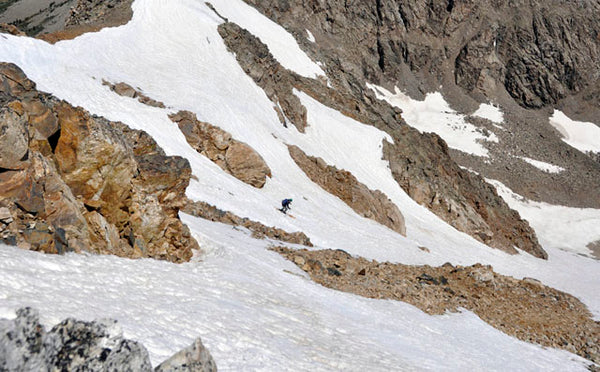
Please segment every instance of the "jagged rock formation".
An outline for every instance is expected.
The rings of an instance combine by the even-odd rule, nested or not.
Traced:
[[[147,96],[143,93],[141,91],[137,90],[128,84],[123,82],[113,84],[107,81],[103,80],[102,84],[108,86],[113,91],[118,94],[122,96],[133,98],[137,98],[139,102],[153,107],[164,108],[166,107],[163,102],[157,101]]]
[[[7,371],[153,371],[146,347],[137,342],[123,338],[122,331],[115,320],[105,320],[89,322],[80,321],[70,318],[63,321],[47,332],[39,322],[38,312],[30,308],[22,308],[17,311],[17,318],[11,321],[0,318],[0,370]],[[156,368],[155,371],[166,372],[212,372],[217,370],[216,365],[208,350],[204,348],[200,339],[196,339],[193,345],[179,352]]]
[[[262,188],[266,182],[267,177],[271,177],[271,170],[261,156],[253,149],[248,145],[232,138],[231,134],[213,125],[197,120],[196,115],[188,111],[181,111],[176,114],[170,115],[171,120],[177,123],[189,144],[197,151],[207,157],[225,171],[244,182],[258,188]]]
[[[250,4],[295,34],[306,49],[314,51],[327,66],[331,76],[344,86],[359,88],[363,81],[382,83],[409,79],[421,86],[421,91],[429,91],[443,80],[452,80],[469,91],[476,89],[482,91],[496,85],[504,87],[520,104],[530,107],[552,104],[569,95],[581,94],[584,99],[598,103],[598,97],[590,93],[600,85],[596,61],[600,58],[600,41],[597,21],[600,5],[597,1],[582,1],[575,4],[558,0],[518,2],[508,0],[494,1],[465,0],[460,2],[436,0],[425,3],[416,1],[381,0],[374,2],[353,2],[339,1],[294,3],[280,0],[245,0]],[[305,38],[308,27],[318,43],[318,53]],[[347,74],[335,74],[333,70],[343,71]]]
[[[0,22],[13,24],[30,36],[36,36],[52,43],[62,40],[74,38],[86,32],[94,32],[106,27],[113,27],[125,24],[130,20],[133,14],[131,6],[133,0],[63,0],[59,1],[47,0],[28,1],[14,0],[9,0],[0,5]]]
[[[534,279],[519,280],[495,273],[491,267],[478,264],[469,267],[457,266],[447,263],[440,267],[414,266],[384,262],[370,261],[360,257],[354,257],[341,250],[323,250],[319,251],[293,250],[283,247],[272,248],[309,274],[314,281],[327,287],[371,298],[400,300],[411,304],[430,314],[441,314],[463,308],[473,311],[483,320],[501,331],[525,341],[567,350],[597,363],[600,361],[600,322],[594,321],[586,307],[575,297],[546,286]]]
[[[383,156],[389,161],[393,176],[404,190],[418,202],[429,208],[441,218],[456,228],[493,247],[516,254],[515,246],[537,257],[546,258],[547,254],[540,246],[534,232],[527,223],[500,198],[494,189],[481,178],[461,169],[450,157],[446,143],[435,134],[422,134],[405,124],[400,115],[401,111],[390,107],[387,103],[377,100],[371,90],[364,90],[358,80],[351,84],[339,84],[336,89],[331,89],[323,82],[302,77],[278,65],[270,53],[256,44],[263,44],[247,31],[228,21],[219,26],[219,31],[229,49],[235,54],[238,61],[247,73],[259,71],[260,80],[289,81],[294,88],[302,91],[324,104],[354,119],[374,126],[386,132],[393,138],[394,144],[385,142]],[[335,76],[353,77],[342,69]],[[265,67],[250,67],[265,61]],[[261,51],[261,55],[254,55],[255,50]]]
[[[313,246],[309,238],[302,232],[297,232],[289,233],[279,228],[266,226],[262,223],[245,218],[240,217],[231,212],[221,210],[205,202],[188,200],[182,210],[184,212],[194,216],[234,226],[242,226],[252,231],[252,236],[259,239],[267,237],[272,239],[295,244],[300,244],[311,247]],[[0,209],[0,222],[2,217]]]
[[[330,193],[338,197],[360,215],[373,220],[405,236],[406,236],[406,228],[403,216],[397,207],[385,194],[378,190],[371,190],[363,184],[358,181],[351,173],[344,170],[338,170],[336,167],[326,164],[322,158],[317,158],[306,155],[301,149],[296,146],[288,146],[289,151],[292,158],[311,180]]]
[[[596,62],[600,56],[600,41],[597,16],[600,12],[600,4],[596,1],[582,1],[575,4],[558,0],[517,2],[508,0],[492,1],[448,1],[436,0],[428,2],[388,0],[365,2],[330,1],[326,2],[294,2],[275,0],[245,0],[250,4],[292,33],[302,48],[316,61],[320,61],[333,87],[368,105],[373,101],[364,82],[382,85],[392,91],[395,84],[414,98],[422,98],[425,93],[440,90],[455,109],[467,113],[474,112],[479,102],[490,101],[500,103],[505,114],[505,130],[491,129],[500,139],[500,144],[486,143],[493,159],[490,163],[457,151],[450,151],[453,159],[487,177],[500,180],[514,191],[533,200],[576,207],[600,208],[600,168],[581,153],[560,142],[560,136],[548,123],[549,110],[525,110],[532,107],[555,106],[577,120],[600,122],[600,68]],[[549,175],[522,164],[516,156],[525,156],[565,167],[568,171]],[[310,31],[317,42],[308,41],[306,29]],[[380,108],[373,108],[385,117]]]
[[[152,371],[147,350],[140,343],[122,338],[122,333],[115,321],[85,322],[72,319],[67,319],[54,327],[48,333],[39,322],[38,312],[29,308],[24,308],[17,311],[17,317],[14,321],[0,320],[0,370],[12,371],[77,370],[96,371],[121,370]]]
[[[189,230],[178,218],[178,211],[185,199],[185,191],[192,173],[187,160],[177,157],[168,157],[145,132],[131,130],[122,124],[91,116],[81,108],[75,108],[35,89],[35,85],[16,65],[1,63],[0,68],[0,113],[2,130],[0,140],[0,207],[11,215],[0,224],[2,242],[48,253],[62,253],[69,251],[114,254],[125,257],[151,257],[178,262],[187,261],[198,247]]]

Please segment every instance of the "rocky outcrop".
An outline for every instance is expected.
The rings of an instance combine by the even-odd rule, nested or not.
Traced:
[[[52,43],[62,40],[74,38],[86,32],[94,32],[106,27],[113,27],[125,24],[132,18],[133,12],[131,6],[133,0],[64,0],[60,1],[44,0],[35,1],[11,0],[5,5],[0,4],[0,22],[13,24],[30,36],[35,36]]]
[[[289,81],[295,89],[302,91],[324,104],[360,122],[372,125],[388,133],[394,142],[384,144],[383,157],[389,161],[393,176],[402,188],[414,199],[431,210],[454,227],[493,247],[516,254],[515,246],[537,257],[546,258],[547,254],[540,246],[535,233],[527,223],[499,197],[494,189],[481,178],[462,169],[451,159],[446,143],[435,134],[422,134],[406,125],[401,116],[401,111],[375,98],[373,92],[363,89],[363,83],[346,68],[336,65],[337,70],[329,75],[338,83],[335,90],[320,81],[302,77],[282,67],[273,68],[273,58],[253,55],[253,50],[263,50],[254,45],[261,42],[230,22],[220,25],[220,33],[229,49],[233,52],[246,72],[251,73],[245,66],[251,62],[256,65],[266,60],[266,67],[258,74],[263,79],[272,80],[273,71],[277,71],[277,81]],[[290,8],[284,7],[276,20],[288,25],[286,17]],[[273,17],[273,12],[263,9],[261,5],[253,4]]]
[[[143,93],[141,91],[134,88],[128,84],[123,82],[113,84],[107,81],[103,80],[102,84],[108,86],[113,91],[118,94],[122,96],[133,98],[137,98],[138,102],[154,107],[163,108],[167,107],[162,102],[154,100]]]
[[[14,64],[0,64],[0,114],[4,134],[0,138],[0,208],[11,215],[0,224],[0,236],[3,242],[49,253],[63,253],[69,251],[114,254],[124,257],[150,257],[179,262],[187,261],[198,246],[178,217],[191,175],[190,166],[184,158],[167,156],[146,133],[132,130],[122,124],[91,116],[81,108],[75,108],[35,89],[35,85]]]
[[[310,179],[328,192],[338,197],[357,213],[362,216],[373,220],[405,236],[406,236],[406,228],[403,216],[397,207],[385,194],[378,190],[371,190],[363,184],[358,181],[350,172],[343,170],[338,170],[336,167],[326,164],[322,158],[317,158],[306,155],[301,149],[296,146],[288,146],[289,152],[296,163],[305,173]]]
[[[14,321],[0,320],[0,370],[15,371],[70,370],[102,371],[113,370],[152,371],[147,350],[140,343],[122,338],[122,332],[115,321],[107,320],[95,322],[85,322],[72,319],[67,319],[55,326],[48,333],[39,322],[38,312],[29,308],[24,308],[17,311],[17,317]]]
[[[26,36],[26,34],[20,30],[19,29],[19,28],[14,25],[9,24],[5,23],[0,23],[0,33],[6,33],[17,36]]]
[[[176,114],[170,115],[171,120],[177,123],[189,144],[198,152],[207,157],[225,171],[242,181],[257,188],[262,188],[266,182],[267,177],[271,177],[271,170],[261,156],[253,149],[248,145],[232,138],[231,134],[213,125],[197,120],[196,115],[188,111],[181,111]]]
[[[167,360],[156,367],[155,372],[216,372],[217,370],[216,364],[213,359],[209,351],[203,345],[200,338],[197,338],[193,344],[177,353]]]
[[[259,222],[251,220],[245,217],[240,217],[231,212],[221,210],[205,202],[189,200],[185,205],[182,211],[194,216],[234,226],[241,226],[251,230],[253,238],[263,239],[267,237],[275,240],[312,247],[313,245],[308,237],[302,232],[297,232],[289,233],[281,229],[274,227],[269,227]]]
[[[287,127],[289,121],[301,132],[304,132],[307,122],[307,112],[297,96],[293,94],[294,79],[284,67],[279,64],[269,51],[267,46],[246,30],[231,22],[226,22],[218,26],[218,30],[230,51],[234,52],[238,62],[247,74],[261,87],[272,102],[282,124]]]
[[[360,257],[354,257],[341,250],[323,250],[319,251],[293,250],[281,246],[274,249],[309,274],[314,281],[329,288],[377,299],[392,299],[407,302],[430,314],[442,314],[448,311],[458,311],[462,308],[472,311],[489,324],[503,332],[527,342],[568,350],[596,363],[600,362],[600,323],[593,320],[585,305],[573,296],[546,286],[534,279],[526,278],[519,280],[495,273],[491,267],[478,264],[466,267],[446,263],[440,267],[414,266],[384,262],[370,261]]]
[[[401,133],[403,146],[385,141],[383,151],[385,159],[389,160],[393,176],[406,193],[418,203],[425,206],[453,227],[470,235],[489,246],[503,250],[509,253],[517,253],[515,246],[539,258],[547,258],[547,254],[540,245],[534,232],[528,222],[524,220],[499,197],[494,187],[483,180],[480,176],[472,174],[460,168],[451,160],[446,143],[434,134],[418,134],[408,128],[402,128]]]
[[[153,371],[146,347],[137,342],[123,338],[122,330],[115,320],[105,320],[86,322],[69,318],[54,326],[48,333],[40,323],[38,312],[30,308],[23,308],[17,311],[17,318],[11,321],[0,318],[0,370],[7,371]],[[218,369],[209,351],[202,345],[201,339],[197,339],[191,346],[177,353],[154,370],[162,372],[212,372]]]

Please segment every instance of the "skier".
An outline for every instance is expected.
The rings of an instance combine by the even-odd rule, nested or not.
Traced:
[[[282,212],[285,214],[286,214],[287,210],[291,209],[290,206],[290,205],[293,200],[293,199],[289,198],[291,199],[284,199],[282,202],[282,208],[279,210]]]

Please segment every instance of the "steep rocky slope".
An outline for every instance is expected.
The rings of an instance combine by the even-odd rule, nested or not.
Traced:
[[[294,34],[301,47],[316,60],[321,62],[335,88],[352,94],[357,100],[369,103],[365,82],[379,84],[391,90],[395,85],[415,98],[422,99],[426,93],[440,90],[455,109],[468,114],[476,110],[479,103],[489,101],[499,104],[505,113],[504,129],[500,129],[485,121],[474,123],[501,138],[499,143],[489,143],[491,159],[476,157],[454,150],[450,151],[453,159],[487,177],[500,180],[516,192],[534,200],[577,207],[600,208],[600,166],[587,156],[563,143],[560,134],[547,123],[554,106],[578,120],[600,123],[600,68],[596,62],[600,57],[599,3],[595,1],[568,2],[562,1],[453,1],[407,2],[391,0],[365,1],[292,2],[284,0],[246,1]],[[566,170],[556,174],[546,174],[520,160],[519,155],[562,166]]]
[[[385,143],[383,154],[385,159],[389,161],[393,176],[408,195],[431,210],[454,227],[493,247],[516,254],[515,246],[537,257],[546,258],[546,254],[539,244],[534,232],[525,221],[520,218],[517,212],[511,210],[490,185],[486,184],[481,178],[462,169],[451,159],[446,143],[434,134],[422,134],[405,124],[398,111],[387,104],[376,99],[371,91],[361,89],[357,91],[340,86],[335,89],[329,88],[326,82],[302,77],[282,67],[273,57],[266,46],[257,38],[234,23],[226,22],[219,26],[219,31],[229,49],[233,52],[242,67],[265,91],[274,104],[274,110],[281,106],[285,116],[301,131],[306,126],[305,109],[293,93],[293,89],[301,90],[316,99],[348,116],[367,124],[373,125],[389,134],[395,143]],[[334,76],[350,76],[336,72]]]
[[[0,68],[0,127],[0,203],[4,217],[0,225],[3,242],[49,253],[61,253],[71,251],[84,251],[114,254],[127,257],[151,257],[178,262],[187,261],[198,246],[178,217],[178,212],[185,199],[185,190],[190,180],[191,170],[187,160],[177,157],[167,157],[150,136],[143,132],[132,130],[122,124],[91,116],[81,108],[76,108],[47,94],[37,91],[33,84],[16,65],[1,63]]]

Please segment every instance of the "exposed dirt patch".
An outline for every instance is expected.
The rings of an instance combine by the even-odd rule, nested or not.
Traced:
[[[275,247],[274,250],[293,262],[309,274],[314,281],[326,287],[371,298],[400,300],[411,304],[430,314],[442,314],[447,311],[455,312],[462,308],[472,311],[489,324],[507,334],[528,342],[567,350],[595,362],[600,362],[600,322],[594,321],[584,304],[573,296],[546,286],[534,279],[519,280],[495,273],[491,267],[478,264],[466,267],[457,266],[447,263],[440,267],[402,265],[385,262],[370,261],[360,257],[353,257],[342,250],[322,250],[318,251],[294,250],[284,247]]]
[[[269,227],[259,222],[237,216],[231,212],[221,210],[205,202],[188,200],[182,211],[191,215],[214,221],[223,223],[234,226],[242,226],[252,231],[252,237],[259,239],[264,239],[265,237],[289,243],[300,244],[311,247],[313,246],[309,238],[302,232],[297,232],[289,233],[281,229],[274,227]]]

